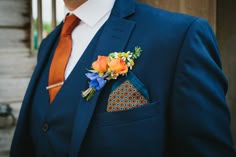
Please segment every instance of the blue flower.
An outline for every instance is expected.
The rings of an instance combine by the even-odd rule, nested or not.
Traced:
[[[88,78],[91,80],[93,80],[97,78],[98,77],[99,77],[98,73],[87,73],[85,74],[87,77]]]
[[[86,76],[91,80],[89,84],[90,89],[91,88],[96,88],[94,89],[99,90],[104,87],[107,81],[108,80],[104,80],[104,78],[99,76],[98,73],[86,73]]]

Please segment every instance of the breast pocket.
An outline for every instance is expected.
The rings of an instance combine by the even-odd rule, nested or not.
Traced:
[[[163,111],[162,106],[158,100],[151,102],[148,91],[143,84],[133,73],[129,72],[127,76],[120,78],[114,82],[113,82],[107,103],[107,110],[104,112],[95,114],[92,119],[84,146],[96,155],[105,156],[113,156],[117,154],[119,156],[154,156],[154,154],[159,154],[158,152],[162,149],[161,144],[164,139],[164,124]]]
[[[148,91],[139,79],[131,72],[129,72],[127,76],[119,79],[113,84],[111,92],[109,95],[106,112],[118,112],[126,110],[130,110],[136,108],[141,107],[150,103],[150,99],[149,96]]]

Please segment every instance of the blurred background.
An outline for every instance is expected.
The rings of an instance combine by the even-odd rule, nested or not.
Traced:
[[[54,29],[59,22],[64,18],[64,5],[63,0],[0,0],[0,157],[7,157],[9,152],[10,145],[12,137],[24,94],[36,63],[37,50],[43,38],[45,38],[50,31]],[[222,58],[223,69],[229,81],[229,87],[227,97],[232,119],[232,130],[235,142],[236,140],[236,57],[236,0],[138,0],[160,8],[176,12],[186,13],[196,16],[202,17],[208,20],[215,32],[218,40]]]

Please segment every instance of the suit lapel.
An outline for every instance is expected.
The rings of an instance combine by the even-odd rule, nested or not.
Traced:
[[[33,90],[34,88],[41,71],[43,68],[45,64],[45,63],[49,58],[50,54],[52,51],[52,49],[55,44],[55,42],[59,36],[60,31],[62,26],[62,22],[48,37],[41,45],[39,52],[43,54],[38,54],[41,55],[33,74],[26,93],[25,96],[23,103],[23,104],[27,105],[31,97],[32,92],[33,94]]]
[[[126,1],[128,0],[117,0],[113,8],[111,16],[105,24],[98,42],[97,44],[95,56],[93,56],[94,60],[96,59],[98,55],[107,55],[111,52],[118,51],[123,51],[127,45],[130,36],[135,26],[135,22],[124,19],[124,17],[131,15],[134,11],[134,3],[132,0]],[[102,90],[94,92],[96,93],[89,102],[83,99],[79,102],[75,119],[73,132],[71,144],[70,157],[75,157],[77,156],[84,138],[90,122],[100,94]],[[88,65],[91,66],[92,62]]]
[[[51,51],[52,53],[52,49],[55,44],[55,42],[59,35],[61,29],[61,25],[59,25],[48,37],[45,42],[42,43],[40,49],[40,55],[39,53],[41,59],[39,60],[32,76],[31,80],[29,84],[24,98],[22,104],[21,110],[17,122],[18,124],[16,128],[14,138],[12,142],[13,143],[12,146],[18,146],[22,144],[21,142],[25,140],[25,136],[28,136],[28,123],[26,123],[28,120],[29,112],[30,106],[29,106],[32,96],[36,84],[40,74],[45,64],[45,63],[49,57],[48,57]],[[21,151],[24,151],[19,149],[11,148],[13,149]]]

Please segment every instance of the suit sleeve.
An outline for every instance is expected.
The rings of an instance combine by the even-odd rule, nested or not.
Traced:
[[[170,151],[169,149],[170,156],[189,157],[236,157],[235,151],[233,147],[233,143],[231,135],[230,122],[230,113],[225,99],[225,95],[227,90],[227,82],[221,68],[221,63],[217,44],[214,33],[208,23],[202,19],[196,19],[188,29],[179,54],[172,91],[172,95],[170,101],[169,111],[170,123],[169,130]]]

